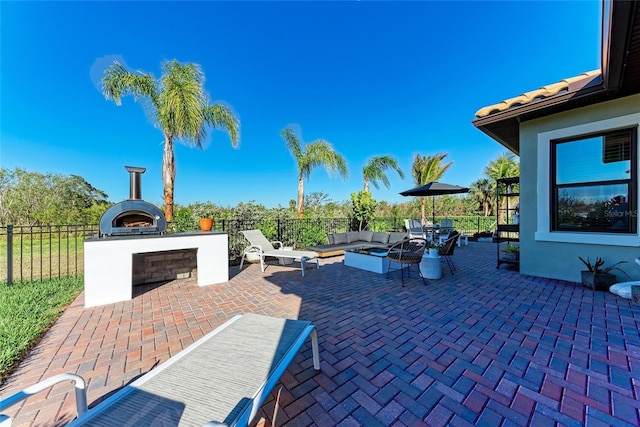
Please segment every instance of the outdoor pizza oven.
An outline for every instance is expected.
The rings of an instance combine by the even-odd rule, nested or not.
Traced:
[[[156,206],[150,203],[141,200],[141,176],[146,170],[146,168],[124,166],[130,175],[130,198],[111,207],[101,216],[99,227],[101,237],[112,236],[130,236],[150,234],[163,234],[166,230],[166,220],[161,210]]]

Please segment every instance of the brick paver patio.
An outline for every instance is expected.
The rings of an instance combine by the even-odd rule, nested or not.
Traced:
[[[192,279],[139,289],[134,300],[84,310],[82,294],[0,389],[2,397],[52,375],[65,372],[77,373],[87,378],[89,403],[94,403],[164,361],[234,315],[247,312],[311,320],[319,329],[322,369],[318,374],[312,368],[309,342],[290,367],[276,390],[282,389],[276,424],[292,426],[418,426],[467,426],[471,425],[504,426],[546,425],[639,426],[640,363],[639,306],[608,293],[590,291],[577,284],[522,275],[508,266],[495,270],[495,245],[472,242],[456,250],[454,257],[458,270],[453,276],[443,264],[443,278],[424,285],[416,274],[401,287],[399,272],[391,278],[343,266],[341,256],[322,260],[320,270],[309,268],[303,279],[298,267],[271,265],[263,275],[256,264],[239,271],[233,266],[229,283],[199,288]],[[17,415],[13,425],[65,425],[75,414],[72,387],[67,383],[36,395],[7,413]],[[263,408],[262,417],[269,419],[275,409],[273,396]],[[567,260],[567,268],[580,269],[578,260]]]

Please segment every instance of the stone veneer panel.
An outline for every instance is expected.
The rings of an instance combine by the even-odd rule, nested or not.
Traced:
[[[138,285],[170,280],[190,278],[195,277],[197,266],[197,249],[182,249],[149,253],[133,254],[133,286]]]

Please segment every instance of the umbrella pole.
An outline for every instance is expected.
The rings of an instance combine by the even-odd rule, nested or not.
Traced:
[[[435,224],[435,196],[432,196],[432,224],[436,225]]]

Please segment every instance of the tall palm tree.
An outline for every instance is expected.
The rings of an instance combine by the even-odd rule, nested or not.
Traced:
[[[474,200],[478,202],[480,206],[483,211],[485,216],[490,216],[493,205],[494,194],[492,182],[486,178],[482,178],[478,180],[471,184],[470,188],[470,192]]]
[[[369,159],[363,169],[364,191],[369,192],[369,182],[377,189],[379,188],[378,181],[381,181],[388,189],[390,186],[390,182],[384,170],[391,169],[395,170],[402,179],[404,179],[404,172],[399,167],[397,161],[394,157],[386,155],[387,156],[376,156]]]
[[[416,154],[412,165],[412,175],[417,186],[427,185],[430,182],[438,181],[453,164],[453,161],[443,165],[442,162],[448,154],[446,153],[442,153],[431,156],[421,156],[420,154]],[[422,224],[426,223],[425,203],[426,199],[423,195],[420,199],[421,217]]]
[[[151,74],[131,73],[117,61],[106,70],[101,82],[105,99],[114,101],[119,107],[122,96],[131,95],[135,98],[145,98],[148,102],[149,115],[164,134],[164,150],[162,168],[162,176],[164,187],[165,214],[167,221],[171,221],[173,217],[175,171],[174,142],[178,141],[192,147],[202,148],[202,142],[207,136],[207,126],[227,131],[234,147],[238,147],[240,123],[237,117],[230,108],[221,104],[210,105],[204,86],[204,75],[199,65],[191,63],[182,65],[176,59],[163,64],[163,73],[160,79],[156,81]]]
[[[494,180],[502,178],[513,177],[519,176],[519,163],[516,159],[514,154],[510,152],[504,152],[496,159],[492,161],[485,167],[484,174]]]
[[[292,154],[297,164],[299,174],[298,181],[298,195],[297,193],[298,215],[301,219],[303,215],[304,209],[304,178],[309,179],[311,173],[313,169],[319,166],[323,166],[330,175],[337,172],[345,179],[348,177],[348,170],[344,158],[334,150],[330,143],[324,140],[320,139],[306,145],[304,149],[301,146],[301,142],[292,129],[288,127],[281,132],[281,136],[285,141],[287,147]]]
[[[520,175],[520,166],[514,154],[510,152],[504,152],[496,159],[492,161],[485,167],[484,174],[493,180],[492,188],[494,192],[496,191],[495,184],[496,180],[502,178],[515,177]],[[499,205],[498,207],[501,211],[504,207],[506,198],[503,197],[498,201]]]

